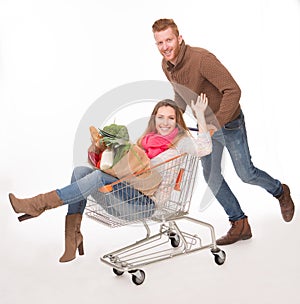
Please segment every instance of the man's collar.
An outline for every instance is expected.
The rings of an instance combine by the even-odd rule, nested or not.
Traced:
[[[180,64],[182,62],[186,49],[186,45],[183,39],[180,46],[180,48],[179,53],[177,58],[175,64],[173,64],[169,61],[166,61],[167,68],[169,71]]]

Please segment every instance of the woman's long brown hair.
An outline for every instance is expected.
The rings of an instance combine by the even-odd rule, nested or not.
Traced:
[[[183,114],[181,110],[176,104],[173,100],[168,99],[164,99],[164,100],[159,101],[156,105],[153,110],[146,129],[142,136],[138,139],[137,143],[141,148],[141,142],[144,136],[149,133],[153,132],[155,133],[157,132],[155,122],[155,118],[158,111],[160,107],[168,106],[172,107],[175,111],[176,123],[176,128],[177,126],[179,132],[173,141],[172,144],[173,145],[181,138],[190,134],[189,130],[187,127],[183,118]]]

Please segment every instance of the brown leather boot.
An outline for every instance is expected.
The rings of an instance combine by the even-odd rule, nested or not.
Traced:
[[[11,192],[9,195],[9,199],[11,204],[13,208],[16,213],[24,213],[26,214],[18,218],[20,221],[26,219],[38,216],[46,210],[49,209],[55,208],[62,205],[63,202],[58,195],[56,191],[52,191],[45,194],[41,194],[31,198],[25,199],[19,199],[15,197]]]
[[[246,240],[251,238],[252,236],[250,225],[249,225],[247,217],[244,218],[236,221],[230,221],[232,226],[228,232],[225,236],[223,236],[216,241],[217,245],[229,245],[241,240]]]
[[[294,213],[294,204],[290,195],[290,190],[288,186],[284,184],[282,184],[283,189],[283,193],[278,197],[277,198],[279,201],[280,206],[283,219],[285,220],[283,221],[289,222],[292,220]]]
[[[83,237],[80,231],[81,222],[82,218],[82,214],[78,213],[69,215],[66,216],[65,225],[65,251],[61,258],[60,257],[59,262],[67,262],[72,260],[75,259],[76,255],[76,249],[78,249],[79,255],[83,255],[84,254],[83,243]]]

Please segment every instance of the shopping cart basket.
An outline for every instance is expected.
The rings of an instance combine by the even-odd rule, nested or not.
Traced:
[[[205,249],[210,249],[216,264],[221,265],[225,262],[226,256],[225,252],[217,247],[214,229],[212,225],[188,216],[200,158],[187,154],[181,154],[149,169],[135,174],[136,178],[145,173],[158,172],[161,176],[161,184],[153,196],[145,196],[142,192],[135,190],[135,185],[130,176],[100,188],[98,193],[89,198],[86,209],[87,216],[111,227],[127,225],[137,222],[142,223],[147,232],[146,237],[125,247],[101,256],[101,261],[112,267],[115,274],[119,276],[126,272],[131,274],[133,283],[140,285],[145,281],[145,272],[140,268],[149,264],[182,255]],[[194,223],[197,227],[202,226],[209,230],[209,242],[202,245],[202,239],[196,234],[191,234],[180,229],[177,223],[183,220]],[[160,223],[159,233],[152,235],[148,223]]]

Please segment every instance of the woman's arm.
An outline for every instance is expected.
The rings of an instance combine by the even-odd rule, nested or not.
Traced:
[[[193,99],[191,102],[191,107],[197,120],[199,133],[199,134],[208,132],[204,114],[208,104],[208,99],[204,93],[201,93],[198,97],[196,103]]]
[[[206,156],[207,155],[211,153],[212,149],[212,145],[211,138],[209,132],[205,132],[207,133],[202,133],[198,134],[197,138],[194,138],[190,136],[184,137],[181,139],[179,141],[176,145],[176,147],[180,153],[186,153],[200,157]]]
[[[198,97],[196,103],[193,99],[191,102],[191,107],[197,120],[198,126],[198,134],[197,138],[186,137],[179,141],[177,146],[182,152],[186,152],[190,154],[196,155],[200,157],[210,154],[212,150],[212,144],[210,135],[207,127],[204,113],[207,107],[208,103],[208,99],[204,93],[201,93]]]

